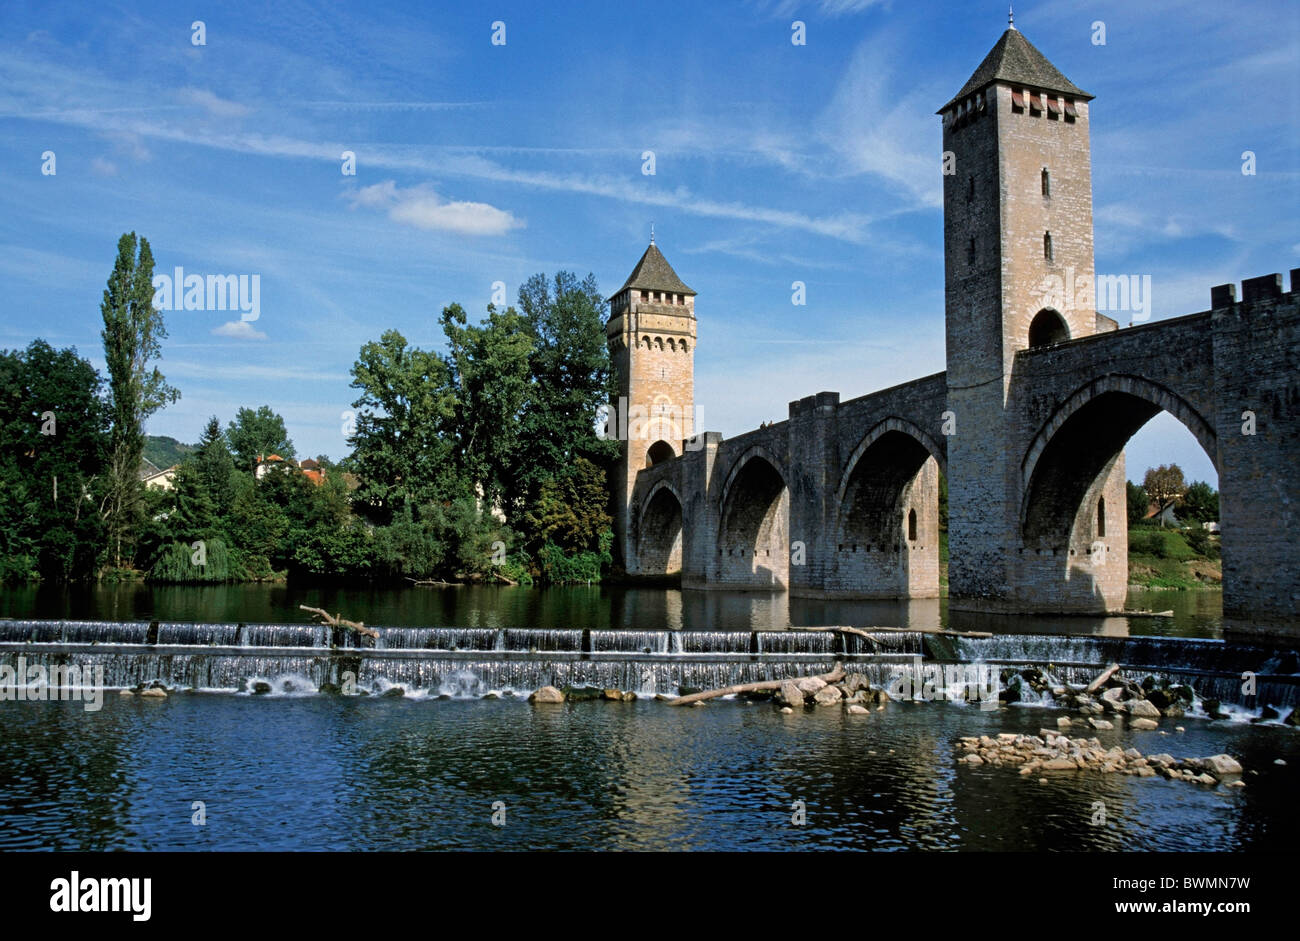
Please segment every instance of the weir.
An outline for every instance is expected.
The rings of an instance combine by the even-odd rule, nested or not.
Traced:
[[[1017,634],[970,638],[897,629],[866,629],[864,634],[824,631],[605,630],[443,627],[381,627],[373,645],[350,633],[316,625],[0,620],[0,665],[15,666],[20,655],[29,665],[102,667],[108,688],[128,688],[157,682],[169,687],[211,691],[247,691],[260,680],[277,692],[313,692],[330,683],[381,694],[395,686],[421,696],[478,697],[490,692],[526,694],[541,686],[588,686],[676,696],[682,687],[711,688],[829,671],[837,660],[884,688],[898,671],[925,662],[987,664],[1000,670],[1038,668],[1066,684],[1086,684],[1110,663],[1120,663],[1124,675],[1139,681],[1147,677],[1188,685],[1201,697],[1254,709],[1267,705],[1283,710],[1300,704],[1300,657],[1295,650],[1205,639]]]

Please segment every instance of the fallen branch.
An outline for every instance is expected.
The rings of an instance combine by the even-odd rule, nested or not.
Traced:
[[[497,579],[506,584],[517,587],[518,582],[507,577],[498,572],[492,572]]]
[[[704,691],[676,698],[668,704],[674,706],[680,706],[732,694],[778,689],[787,681],[797,682],[806,677],[787,677],[782,679],[740,684],[718,689]],[[843,678],[845,674],[841,663],[837,662],[831,672],[814,677],[828,684],[836,682]]]
[[[889,626],[871,627],[869,631],[852,627],[836,626],[791,626],[789,630],[814,631],[838,631],[856,634],[866,637],[870,637],[872,633],[886,632],[899,633],[920,633],[963,638],[989,638],[994,636],[991,632],[973,631],[955,631],[937,628],[910,627],[906,628]]]
[[[341,614],[336,616],[328,614],[325,610],[300,604],[300,609],[315,614],[323,619],[328,626],[335,627],[344,627],[377,640],[379,636],[379,631],[365,627],[363,623],[350,621],[342,618]]]
[[[416,586],[449,586],[452,584],[445,581],[433,579],[416,579],[406,575],[406,579]]]
[[[1094,679],[1086,688],[1084,692],[1087,694],[1091,694],[1095,692],[1120,669],[1119,663],[1113,663]]]

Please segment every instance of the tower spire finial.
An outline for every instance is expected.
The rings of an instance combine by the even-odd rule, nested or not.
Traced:
[[[1014,10],[1012,5],[1009,5],[1009,30],[1015,30],[1016,28],[1014,24]]]
[[[654,223],[655,222],[651,221],[650,228],[650,244],[655,245]]]

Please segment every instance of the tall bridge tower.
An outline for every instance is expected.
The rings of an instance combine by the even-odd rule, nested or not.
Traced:
[[[1027,545],[1020,527],[1022,483],[1015,454],[1018,389],[1013,381],[1017,352],[1115,329],[1115,322],[1096,314],[1089,128],[1089,94],[1072,83],[1012,25],[1008,28],[956,96],[943,106],[945,274],[948,406],[956,429],[949,438],[950,502],[950,584],[955,606],[1019,607],[1026,578],[1043,553],[1059,568],[1059,555],[1091,559],[1109,552],[1112,563],[1127,559],[1123,452],[1098,476],[1065,545]],[[1097,587],[1084,577],[1075,582],[1079,591],[1093,592]],[[1118,585],[1120,607],[1126,584]]]

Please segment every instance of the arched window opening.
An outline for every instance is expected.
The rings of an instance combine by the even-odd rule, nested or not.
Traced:
[[[656,442],[647,450],[646,463],[646,467],[652,467],[664,461],[670,460],[677,456],[672,446],[666,441],[661,440]]]
[[[1105,501],[1104,496],[1098,498],[1097,509],[1097,517],[1096,530],[1098,538],[1104,538],[1106,534]]]
[[[908,540],[912,542],[917,541],[917,514],[915,509],[910,509],[908,516]]]
[[[1049,308],[1043,308],[1033,319],[1029,328],[1028,345],[1032,348],[1051,345],[1070,339],[1069,327],[1059,313]]]
[[[1053,252],[1052,237],[1050,232],[1044,232],[1043,245],[1044,257],[1049,263],[1053,261]]]
[[[1050,197],[1051,193],[1050,174],[1048,168],[1044,167],[1041,172],[1041,185],[1042,195],[1045,197]]]

